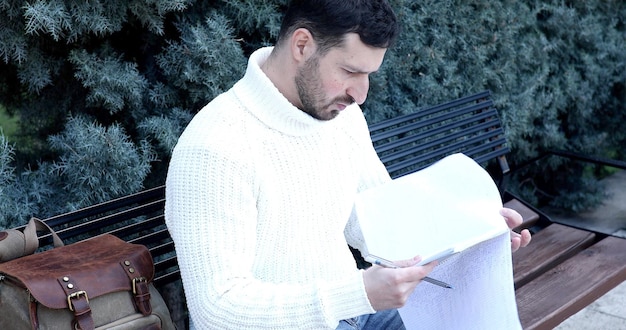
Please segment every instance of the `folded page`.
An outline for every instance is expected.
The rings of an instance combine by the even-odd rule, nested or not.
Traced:
[[[366,251],[361,251],[365,256],[372,255],[389,260],[404,260],[420,255],[425,262],[462,251],[473,245],[508,231],[506,224],[499,212],[502,207],[501,197],[497,187],[488,173],[478,164],[470,158],[462,154],[453,154],[424,169],[360,193],[355,202],[355,209],[366,243]]]

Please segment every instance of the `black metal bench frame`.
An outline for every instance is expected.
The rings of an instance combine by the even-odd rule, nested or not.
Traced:
[[[601,271],[582,269],[575,264],[587,256],[587,265],[604,262],[608,257],[614,257],[616,249],[626,249],[626,241],[600,234],[555,224],[544,214],[506,191],[502,185],[510,171],[506,156],[509,151],[503,129],[489,92],[485,91],[476,94],[370,125],[370,132],[376,151],[393,178],[419,170],[450,154],[462,152],[483,165],[495,165],[499,172],[491,174],[498,178],[505,205],[518,210],[525,218],[524,226],[536,233],[531,244],[514,255],[514,269],[518,307],[524,329],[553,327],[626,279],[626,266]],[[171,291],[172,285],[179,290],[175,295],[182,296],[179,271],[173,243],[165,226],[163,212],[165,195],[163,186],[154,188],[83,209],[49,218],[45,220],[59,235],[67,243],[105,233],[111,233],[127,241],[147,245],[155,260],[155,286],[162,291]],[[577,291],[563,281],[584,274],[601,285],[585,288],[588,292]],[[551,287],[574,292],[564,300],[542,299]],[[42,246],[51,244],[50,236],[42,236],[41,241]],[[622,260],[621,265],[626,265],[626,256],[616,256]],[[567,156],[565,152],[558,152],[554,155]],[[185,314],[172,317],[185,318]],[[612,165],[612,160],[602,160]],[[621,262],[615,258],[612,263]]]

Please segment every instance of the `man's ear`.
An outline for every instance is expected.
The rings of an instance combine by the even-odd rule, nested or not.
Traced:
[[[293,59],[298,63],[302,63],[309,59],[317,51],[317,46],[313,37],[309,30],[304,28],[300,28],[294,31],[290,39],[290,49]]]

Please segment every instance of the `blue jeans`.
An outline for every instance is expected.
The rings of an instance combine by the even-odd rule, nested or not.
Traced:
[[[354,318],[340,321],[339,325],[335,330],[379,330],[383,329],[388,330],[404,330],[405,328],[402,320],[396,309],[386,310],[377,312],[373,314],[367,314]]]

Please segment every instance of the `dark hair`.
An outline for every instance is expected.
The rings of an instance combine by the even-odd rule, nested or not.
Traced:
[[[307,28],[318,45],[318,53],[323,54],[333,47],[342,45],[346,33],[357,33],[363,43],[373,47],[388,48],[394,43],[399,32],[399,28],[396,16],[387,1],[383,0],[296,0],[291,1],[283,19],[278,39],[278,45],[298,28]]]

